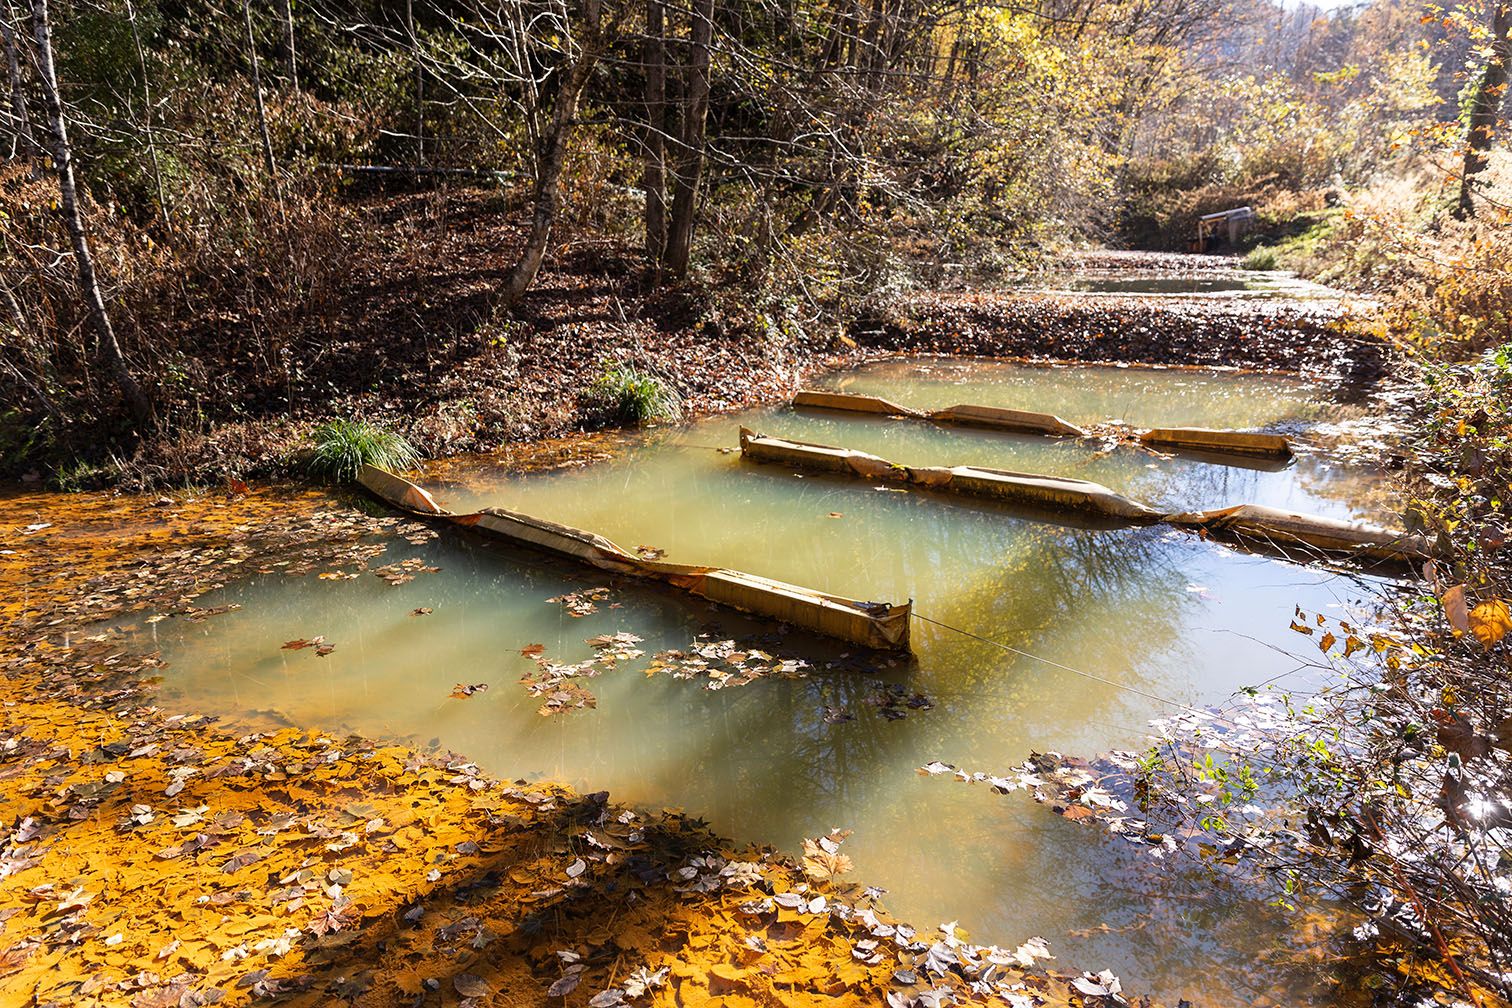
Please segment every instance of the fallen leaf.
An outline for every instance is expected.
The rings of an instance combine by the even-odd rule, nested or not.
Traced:
[[[298,650],[319,645],[323,643],[325,639],[324,636],[318,636],[307,639],[298,639],[285,642],[280,648],[284,650]]]
[[[491,987],[485,980],[476,974],[462,973],[453,978],[453,986],[457,992],[464,997],[479,998],[485,997],[491,993]]]
[[[547,997],[564,997],[576,989],[583,975],[582,970],[577,970],[561,977],[550,986],[547,991]]]

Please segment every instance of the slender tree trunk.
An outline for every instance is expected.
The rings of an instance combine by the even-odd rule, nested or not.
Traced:
[[[414,55],[415,107],[415,115],[416,167],[422,166],[425,162],[425,117],[424,110],[425,78],[413,13],[413,0],[405,0],[405,24]]]
[[[293,0],[283,0],[284,54],[284,72],[291,90],[297,94],[299,90],[297,75],[297,56],[293,10]]]
[[[246,35],[248,47],[248,54],[266,173],[275,191],[275,196],[281,200],[278,189],[276,161],[274,155],[260,80],[260,62],[257,54],[254,30],[250,7],[250,0],[242,0]]]
[[[3,38],[9,87],[8,97],[12,134],[7,160],[31,160],[41,153],[32,131],[25,96],[18,38],[18,21],[8,1],[0,12],[0,34]]]
[[[54,63],[47,0],[32,0],[33,28],[38,75],[50,125],[52,156],[59,183],[62,215],[72,243],[80,291],[87,305],[104,365],[117,385],[127,408],[140,433],[147,434],[156,424],[151,404],[133,375],[114,332],[97,276],[88,238],[79,206],[71,152]]]
[[[159,212],[165,225],[171,227],[168,203],[163,185],[158,155],[153,132],[152,121],[153,112],[147,64],[139,33],[134,3],[130,0],[126,0],[126,10],[142,78],[142,92],[144,107],[143,131],[152,165],[154,183],[158,200]]]
[[[524,246],[504,283],[501,299],[503,307],[512,306],[521,299],[532,283],[545,257],[560,202],[560,181],[582,91],[599,56],[601,41],[599,18],[600,0],[588,0],[582,43],[559,88],[537,160],[536,179],[534,190],[535,204],[531,229]]]
[[[1499,114],[1507,88],[1512,62],[1512,0],[1494,0],[1491,29],[1492,33],[1491,52],[1471,103],[1460,193],[1455,215],[1462,218],[1475,215],[1474,190],[1477,176],[1489,165],[1489,155],[1500,121]]]
[[[646,252],[659,271],[665,254],[667,234],[666,151],[667,122],[666,107],[666,44],[663,0],[647,0],[646,10],[645,75],[645,97],[647,120],[644,157],[643,186],[645,193],[644,227]]]
[[[687,83],[684,90],[685,101],[670,220],[668,224],[665,263],[670,274],[679,278],[686,273],[690,262],[698,190],[704,165],[714,4],[712,0],[696,0],[693,7]]]

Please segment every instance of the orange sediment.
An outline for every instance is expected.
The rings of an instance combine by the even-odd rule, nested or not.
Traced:
[[[385,536],[415,532],[417,522],[367,516],[321,492],[259,492],[163,502],[124,496],[11,493],[0,498],[0,671],[0,958],[0,1005],[48,1004],[161,1006],[202,1003],[581,1005],[605,991],[620,991],[624,1004],[879,1005],[895,990],[907,1005],[920,990],[950,986],[959,1002],[1002,1003],[1010,990],[1033,1004],[1078,1003],[1065,979],[1011,962],[986,971],[991,994],[971,993],[967,966],[931,973],[927,962],[983,962],[990,955],[949,934],[900,930],[862,887],[833,877],[834,859],[799,860],[766,850],[733,848],[685,813],[625,809],[596,794],[492,780],[460,756],[271,724],[237,724],[157,708],[149,682],[159,661],[133,626],[150,618],[213,619],[217,610],[197,607],[198,596],[235,577],[266,572],[308,577],[336,562],[368,562]]]

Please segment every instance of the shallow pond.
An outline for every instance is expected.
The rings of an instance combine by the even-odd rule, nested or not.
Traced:
[[[1120,270],[1105,272],[1089,272],[1035,281],[1026,289],[1087,294],[1126,295],[1309,298],[1335,299],[1343,296],[1337,291],[1299,278],[1287,272],[1259,272],[1247,270],[1211,271],[1194,275],[1174,275],[1153,271]]]
[[[1240,687],[1278,678],[1301,689],[1316,683],[1288,626],[1293,606],[1336,613],[1372,591],[1364,581],[1242,553],[1165,527],[1092,531],[1031,520],[988,506],[745,463],[729,450],[741,424],[773,434],[853,447],[911,464],[976,464],[1092,479],[1152,504],[1184,508],[1258,502],[1350,517],[1370,477],[1310,457],[1273,472],[927,424],[773,409],[626,437],[612,460],[522,477],[478,457],[445,466],[431,482],[454,510],[494,504],[603,533],[627,548],[656,546],[674,560],[723,565],[865,599],[914,600],[918,614],[1016,648],[1017,654],[925,621],[914,622],[914,657],[876,661],[714,610],[698,601],[513,553],[449,532],[419,547],[398,539],[382,562],[418,557],[441,570],[393,587],[371,574],[354,579],[252,579],[226,588],[218,600],[245,607],[200,625],[171,619],[151,626],[168,661],[165,701],[226,712],[272,711],[299,724],[443,744],[502,776],[551,778],[648,805],[685,807],[734,837],[795,849],[803,837],[851,827],[855,877],[889,889],[888,906],[922,927],[957,918],[976,940],[1010,945],[1043,934],[1065,968],[1113,969],[1130,989],[1206,1005],[1257,1003],[1252,956],[1284,932],[1263,907],[1221,896],[1197,874],[1151,875],[1141,856],[1028,800],[915,773],[931,760],[1002,772],[1036,751],[1094,753],[1142,746],[1148,721],[1180,703],[1219,703]],[[1106,368],[1052,369],[910,359],[830,377],[829,384],[926,408],[961,401],[1057,411],[1069,419],[1247,426],[1303,423],[1321,408],[1303,385],[1269,376]],[[541,643],[549,660],[578,663],[594,656],[586,638],[625,631],[642,639],[638,651],[685,648],[701,633],[813,664],[806,678],[770,677],[713,691],[663,673],[648,678],[644,656],[585,681],[597,708],[544,718],[517,680],[537,667],[520,649]],[[607,586],[585,616],[547,599]],[[321,634],[337,647],[331,655],[280,649],[281,642]],[[890,685],[928,699],[921,707],[883,708]],[[451,700],[454,683],[487,683],[488,691]],[[1262,986],[1287,988],[1296,978],[1272,970]]]

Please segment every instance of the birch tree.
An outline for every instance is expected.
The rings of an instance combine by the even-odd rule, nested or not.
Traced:
[[[150,401],[133,375],[114,331],[101,288],[79,202],[72,154],[54,61],[48,5],[48,0],[32,0],[34,51],[38,79],[48,118],[53,166],[58,179],[62,217],[72,245],[80,294],[86,305],[95,334],[99,354],[106,369],[119,389],[123,401],[140,434],[150,433],[155,426],[155,417]]]
[[[33,135],[26,100],[20,53],[18,20],[8,0],[3,5],[0,9],[0,42],[4,45],[8,83],[7,93],[9,122],[11,133],[7,160],[31,160],[41,151]]]

